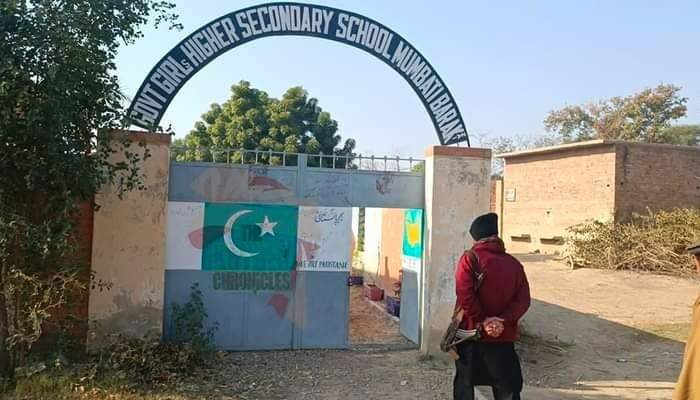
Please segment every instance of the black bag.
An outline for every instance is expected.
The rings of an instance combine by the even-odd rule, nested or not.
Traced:
[[[464,310],[460,307],[456,307],[451,321],[444,334],[440,343],[440,349],[444,352],[450,352],[456,360],[459,356],[453,351],[456,345],[465,341],[478,341],[481,337],[479,329],[463,331],[459,338],[457,332],[462,321]],[[472,249],[464,252],[469,258],[472,269],[475,295],[477,293],[483,280],[483,274],[480,268],[478,257]]]

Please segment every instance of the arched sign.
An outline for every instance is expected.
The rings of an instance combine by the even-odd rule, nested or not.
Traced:
[[[203,26],[183,40],[159,61],[142,84],[128,110],[128,116],[132,124],[148,129],[157,127],[166,109],[180,88],[200,69],[226,51],[258,38],[289,35],[319,37],[350,45],[370,53],[390,66],[408,82],[424,104],[436,129],[440,144],[446,145],[469,141],[465,125],[453,96],[435,70],[418,50],[394,31],[371,19],[348,11],[310,4],[290,3],[270,3],[242,9],[223,16]]]

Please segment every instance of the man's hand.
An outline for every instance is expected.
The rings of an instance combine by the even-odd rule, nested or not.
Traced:
[[[497,317],[488,317],[483,323],[484,328],[488,336],[490,336],[494,338],[498,338],[503,333],[504,327],[503,323],[504,319]]]

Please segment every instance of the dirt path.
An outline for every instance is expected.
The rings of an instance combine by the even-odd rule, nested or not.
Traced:
[[[563,264],[540,257],[523,256],[533,295],[533,304],[524,321],[526,334],[518,347],[523,363],[526,387],[522,398],[530,400],[637,399],[669,400],[679,368],[691,307],[700,289],[700,282],[659,276],[595,270],[570,270]],[[256,352],[222,354],[215,370],[206,371],[174,390],[185,399],[332,399],[364,400],[451,399],[453,368],[424,358],[415,350],[385,350],[367,347],[363,350],[345,351]],[[351,292],[350,340],[355,345],[375,343],[394,345],[407,342],[398,335],[398,324],[363,298],[360,289],[354,287]]]
[[[523,363],[526,387],[522,398],[531,400],[630,399],[669,399],[679,369],[691,306],[700,289],[700,282],[659,276],[595,270],[571,270],[561,263],[540,257],[523,256],[533,295],[533,305],[524,322],[526,333],[518,347]],[[206,392],[230,396],[205,398],[253,399],[451,399],[453,368],[424,358],[415,350],[384,351],[375,349],[349,351],[237,353],[224,355],[216,373],[205,373],[197,380],[207,386]],[[397,323],[367,302],[358,288],[352,288],[350,338],[353,344],[379,343],[392,344],[401,343]]]
[[[388,400],[429,399],[442,400],[451,398],[451,373],[442,366],[434,365],[431,361],[422,359],[418,351],[414,350],[399,351],[355,350],[351,351],[310,351],[286,352],[233,353],[220,360],[220,367],[215,371],[204,371],[193,380],[195,384],[183,386],[179,392],[187,399],[205,399],[316,400],[362,400],[379,399]]]
[[[532,290],[533,306],[523,321],[527,335],[520,346],[528,388],[523,398],[536,399],[669,399],[679,370],[692,305],[700,290],[699,282],[668,277],[608,271],[568,269],[564,264],[539,257],[526,256],[520,257],[524,262]]]
[[[350,288],[349,332],[349,339],[351,346],[366,345],[390,345],[393,347],[410,347],[413,345],[399,333],[399,321],[392,317],[380,308],[384,305],[377,301],[379,307],[372,305],[368,299],[364,296],[362,287],[354,286]]]
[[[354,350],[344,351],[251,352],[231,353],[221,353],[215,370],[203,371],[177,389],[178,399],[266,399],[308,400],[319,399],[368,400],[451,399],[452,370],[425,357],[416,350],[405,350],[414,345],[400,335],[398,322],[365,298],[361,287],[351,287],[350,294],[349,340]]]
[[[533,304],[523,323],[527,333],[517,347],[523,361],[526,388],[522,398],[529,400],[554,400],[669,399],[679,369],[691,306],[700,289],[700,282],[648,275],[591,270],[570,270],[562,264],[539,257],[523,256],[523,260],[532,288]],[[398,335],[398,323],[366,301],[358,288],[351,288],[350,339],[355,351],[304,351],[220,353],[214,366],[160,392],[127,399],[189,400],[202,399],[253,400],[308,400],[386,400],[451,399],[453,368],[422,356],[417,350],[397,350],[397,345],[408,343]]]

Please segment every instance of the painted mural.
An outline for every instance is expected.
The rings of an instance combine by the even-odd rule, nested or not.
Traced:
[[[202,254],[202,270],[209,271],[231,270],[236,271],[292,271],[296,263],[298,210],[297,206],[248,204],[230,204],[209,203],[205,204],[204,226],[204,244]]]
[[[168,202],[168,209],[166,243],[166,269],[173,270],[201,270],[201,263],[203,242],[204,210],[204,203],[182,202]]]
[[[253,204],[241,203],[187,202],[169,201],[168,206],[166,257],[166,299],[168,303],[186,301],[191,284],[197,283],[206,295],[210,319],[221,324],[216,339],[218,346],[227,349],[273,349],[327,347],[344,347],[347,342],[347,278],[338,272],[349,272],[351,256],[351,208]],[[170,332],[170,309],[166,308],[164,318],[166,322],[166,337]],[[274,184],[257,179],[254,186]],[[334,311],[331,315],[326,315],[330,306]]]
[[[327,207],[302,207],[299,214],[299,238],[301,252],[298,265],[298,271],[328,271],[349,272],[351,265],[351,239],[352,235],[351,230],[351,208]]]
[[[418,271],[420,267],[423,248],[423,209],[406,209],[404,215],[404,224],[402,258],[402,267],[409,270]]]
[[[349,272],[351,262],[351,209],[342,207],[302,207],[283,205],[169,202],[168,214],[166,270],[186,270],[252,272],[332,271]],[[235,275],[219,275],[215,278],[215,287],[225,290],[285,290],[285,285],[293,280],[288,275],[284,278],[287,283],[266,285],[269,277],[276,283],[281,275],[263,275],[253,278],[251,274]],[[237,282],[263,282],[258,284]]]
[[[420,304],[422,281],[422,257],[424,236],[423,227],[423,209],[406,209],[404,213],[403,242],[402,251],[402,277],[400,315],[400,333],[415,343],[420,343],[420,320],[421,308]]]

